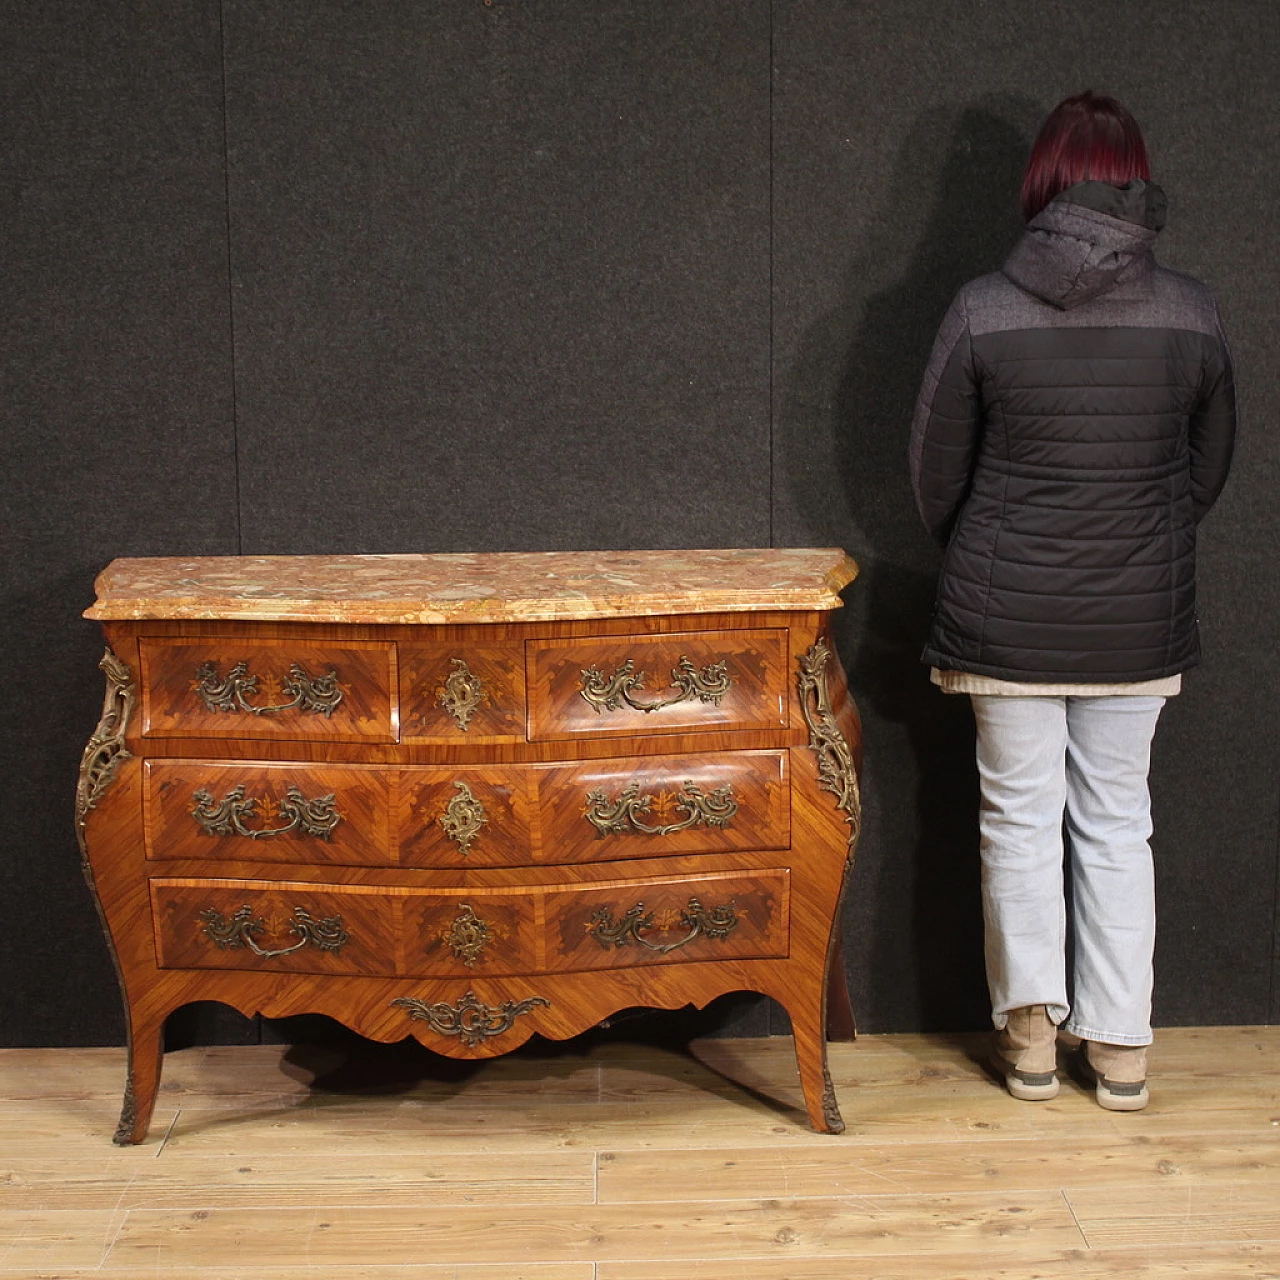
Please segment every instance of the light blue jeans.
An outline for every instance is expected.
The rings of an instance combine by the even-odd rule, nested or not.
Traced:
[[[1151,742],[1164,699],[1150,696],[1022,697],[971,695],[977,724],[977,760],[981,784],[980,824],[986,963],[995,1026],[1002,1029],[1012,1008],[1044,1003],[1054,1021],[1083,1039],[1121,1045],[1149,1044],[1155,916],[1148,777]],[[1064,887],[1064,832],[1070,861],[1073,964],[1069,988],[1066,959],[1068,913]]]

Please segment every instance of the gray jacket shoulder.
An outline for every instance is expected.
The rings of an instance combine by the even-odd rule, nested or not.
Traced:
[[[999,271],[973,279],[961,289],[958,302],[968,320],[970,332],[975,336],[1017,328],[1041,327],[1051,323],[1052,314],[1064,314],[1055,308],[1021,289]]]
[[[1194,277],[1157,265],[1152,273],[1152,305],[1161,308],[1170,319],[1170,327],[1175,327],[1171,319],[1178,316],[1183,322],[1175,326],[1223,337],[1216,300],[1207,285]]]
[[[968,319],[969,329],[973,337],[1016,329],[1131,326],[1183,329],[1223,337],[1214,297],[1206,285],[1194,278],[1152,263],[1149,268],[1101,296],[1066,311],[1025,291],[999,271],[974,279],[963,287],[957,300]]]

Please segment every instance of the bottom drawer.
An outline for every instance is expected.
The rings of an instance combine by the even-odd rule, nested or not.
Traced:
[[[713,960],[786,957],[789,953],[789,872],[783,868],[742,873],[727,872],[697,876],[605,882],[548,892],[545,901],[546,972],[563,972]]]
[[[422,889],[209,879],[152,879],[150,889],[158,964],[162,968],[206,968],[362,976],[490,976],[581,971],[712,960],[786,957],[789,953],[789,871],[779,869],[595,882],[578,885],[518,885],[497,889]]]
[[[162,968],[248,969],[296,973],[389,976],[395,973],[399,911],[393,895],[381,890],[303,883],[152,878],[150,890],[158,966]]]

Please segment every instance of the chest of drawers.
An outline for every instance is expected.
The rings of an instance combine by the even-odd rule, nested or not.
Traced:
[[[825,1064],[828,987],[844,995],[832,961],[839,906],[859,827],[859,723],[828,634],[829,615],[857,568],[838,550],[116,560],[100,577],[94,609],[106,632],[104,713],[84,753],[76,809],[85,867],[120,976],[129,1032],[129,1069],[117,1143],[142,1141],[156,1100],[166,1015],[192,1000],[218,1000],[248,1015],[328,1014],[366,1037],[387,1041],[413,1036],[437,1053],[474,1059],[508,1052],[533,1034],[566,1039],[626,1007],[700,1005],[737,989],[767,993],[789,1010],[809,1120],[821,1132],[843,1128]]]

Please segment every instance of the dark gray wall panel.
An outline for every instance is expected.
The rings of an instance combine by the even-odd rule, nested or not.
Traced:
[[[1020,229],[1013,198],[1030,134],[1053,101],[1087,84],[1121,94],[1142,118],[1174,210],[1161,255],[1216,288],[1238,360],[1245,423],[1235,476],[1202,536],[1204,665],[1165,714],[1154,769],[1161,907],[1157,1017],[1167,1022],[1280,1021],[1276,893],[1280,760],[1276,726],[1280,459],[1273,269],[1280,10],[1268,0],[1204,3],[856,4],[833,0],[475,1],[382,7],[291,0],[36,6],[0,2],[0,126],[5,153],[0,457],[6,478],[2,577],[8,727],[0,753],[0,889],[9,912],[0,934],[1,1044],[118,1042],[119,1002],[70,831],[76,763],[101,701],[97,629],[79,619],[96,571],[114,555],[760,544],[825,543],[849,545],[865,565],[838,626],[867,727],[867,828],[849,910],[848,955],[864,1030],[983,1025],[971,716],[928,686],[916,659],[938,564],[911,511],[902,452],[911,404],[933,331],[956,285],[999,264]],[[711,1033],[785,1030],[779,1010],[735,996],[694,1021]],[[237,1039],[258,1029],[215,1006],[174,1019],[177,1040]]]
[[[864,577],[850,589],[843,648],[867,723],[868,819],[850,910],[851,969],[863,1026],[869,1030],[981,1025],[986,1009],[980,950],[971,719],[964,701],[935,693],[917,659],[932,600],[938,558],[916,523],[906,474],[905,443],[918,379],[938,322],[959,283],[999,265],[1021,229],[1015,197],[1029,142],[1045,112],[1065,95],[1089,86],[1122,96],[1144,124],[1157,173],[1174,206],[1160,252],[1166,264],[1201,275],[1218,293],[1238,360],[1244,427],[1234,479],[1202,534],[1204,665],[1166,714],[1153,771],[1161,902],[1157,1018],[1166,1022],[1254,1022],[1277,1014],[1271,979],[1280,746],[1277,736],[1277,488],[1280,442],[1270,428],[1280,407],[1276,364],[1266,356],[1276,312],[1271,252],[1280,224],[1271,189],[1279,92],[1280,16],[1262,1],[1232,6],[1089,3],[942,5],[923,0],[880,6],[798,0],[775,5],[775,451],[774,533],[778,544],[842,542],[864,563]]]
[[[690,4],[435,4],[377,9],[326,2],[265,5],[233,0],[227,6],[227,68],[237,364],[246,551],[281,552],[734,545],[768,543],[768,6],[765,0],[703,0]]]
[[[209,0],[174,0],[111,7],[75,0],[55,5],[4,4],[0,19],[0,114],[4,243],[0,280],[0,347],[5,389],[0,401],[0,474],[4,474],[2,600],[6,728],[0,748],[1,828],[0,988],[6,994],[0,1044],[59,1045],[121,1041],[119,991],[81,870],[71,821],[78,760],[102,702],[99,629],[78,617],[93,600],[93,575],[114,555],[236,551],[217,4]]]

